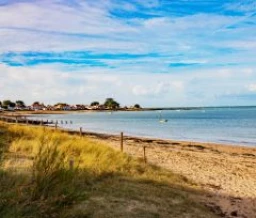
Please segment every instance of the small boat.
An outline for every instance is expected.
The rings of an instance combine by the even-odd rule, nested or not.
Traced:
[[[163,119],[162,116],[162,111],[160,111],[159,118],[159,122],[162,123],[168,122],[168,119]]]
[[[162,123],[168,122],[168,120],[166,119],[160,119],[159,122]]]

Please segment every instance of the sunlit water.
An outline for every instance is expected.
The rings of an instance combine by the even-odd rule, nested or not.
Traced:
[[[77,113],[54,115],[34,115],[33,119],[39,119],[59,121],[59,125],[65,128],[78,130],[81,126],[85,132],[86,131],[104,133],[118,134],[122,131],[127,135],[147,137],[167,139],[208,142],[213,142],[231,144],[238,144],[250,146],[256,146],[256,110],[255,106],[250,108],[213,108],[189,110],[176,110],[162,111],[161,114],[162,119],[166,119],[169,121],[163,123],[159,122],[160,115],[160,111],[127,112],[93,112]],[[60,121],[64,122],[68,121],[68,124],[61,124]],[[71,120],[73,124],[69,124]]]

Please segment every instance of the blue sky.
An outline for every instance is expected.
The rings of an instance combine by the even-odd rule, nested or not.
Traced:
[[[0,0],[0,100],[7,99],[22,99],[29,103],[38,100],[49,104],[59,101],[70,103],[89,103],[94,100],[104,101],[106,97],[114,97],[123,105],[129,105],[139,103],[144,106],[211,106],[234,105],[256,105],[256,2],[251,0],[228,0],[224,1],[216,0],[88,0],[43,0]]]

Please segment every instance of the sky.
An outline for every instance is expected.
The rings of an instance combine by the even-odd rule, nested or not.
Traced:
[[[70,104],[82,103],[87,104],[95,100],[102,102],[108,97],[114,98],[122,105],[132,105],[138,102],[141,106],[148,107],[218,106],[256,105],[256,1],[252,0],[104,0],[0,0],[0,100],[9,99],[14,101],[18,99],[24,100],[28,104],[38,101],[48,104],[59,102],[66,102]]]

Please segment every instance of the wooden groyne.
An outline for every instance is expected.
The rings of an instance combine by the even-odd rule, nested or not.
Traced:
[[[0,120],[5,122],[12,123],[28,124],[33,125],[46,125],[53,124],[53,121],[43,120],[39,120],[29,119],[25,116],[0,116]]]
[[[50,126],[55,126],[55,128],[57,128],[59,124],[64,125],[69,125],[73,124],[73,121],[71,119],[70,121],[66,120],[56,120],[34,119],[30,119],[32,118],[28,116],[12,115],[0,115],[0,121],[1,121],[9,123],[13,123],[29,125],[33,125]]]

